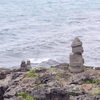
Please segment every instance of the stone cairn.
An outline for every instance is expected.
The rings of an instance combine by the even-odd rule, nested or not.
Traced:
[[[24,60],[21,62],[20,69],[22,71],[29,71],[31,68],[31,63],[28,59],[27,64]]]
[[[84,71],[84,67],[83,63],[84,65],[84,60],[82,56],[83,51],[82,42],[80,41],[78,37],[76,37],[73,41],[71,46],[72,48],[72,53],[70,55],[70,65],[69,70],[74,73],[78,73]]]
[[[30,60],[27,60],[27,67],[30,69],[32,69]]]

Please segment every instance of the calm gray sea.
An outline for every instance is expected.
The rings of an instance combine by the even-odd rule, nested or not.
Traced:
[[[71,51],[71,44],[73,39],[77,36],[81,39],[83,43],[84,51],[85,65],[98,66],[100,66],[100,0],[0,0],[0,67],[10,67],[17,66],[20,64],[21,60],[26,59],[24,60],[30,59],[34,66],[41,66],[54,65],[61,62],[69,62],[69,55]]]

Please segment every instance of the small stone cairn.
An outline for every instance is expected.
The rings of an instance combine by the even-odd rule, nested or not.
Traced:
[[[32,69],[30,60],[27,60],[27,67],[30,69]]]
[[[33,68],[31,68],[31,63],[28,59],[27,64],[24,60],[21,62],[20,69],[22,71],[28,71]]]
[[[84,67],[83,63],[84,65],[84,60],[82,56],[83,50],[82,43],[77,36],[73,41],[71,46],[72,48],[72,53],[70,55],[70,65],[69,70],[73,73],[80,73],[80,72],[84,71]]]

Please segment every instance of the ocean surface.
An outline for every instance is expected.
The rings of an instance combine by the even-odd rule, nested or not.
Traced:
[[[84,50],[84,54],[83,54],[85,61],[85,65],[94,66],[100,66],[100,0],[0,0],[0,67],[6,67],[11,68],[9,67],[19,66],[21,61],[30,59],[33,64],[33,67],[42,66],[49,66],[54,65],[60,63],[65,63],[69,62],[69,55],[71,52],[71,44],[73,40],[76,36],[80,38],[80,39],[83,43]]]

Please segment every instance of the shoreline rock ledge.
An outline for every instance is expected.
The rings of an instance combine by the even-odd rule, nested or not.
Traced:
[[[22,61],[19,69],[8,69],[0,68],[0,100],[100,100],[100,68],[94,69],[90,67],[86,66],[83,65],[84,61],[82,55],[83,51],[82,42],[77,38],[75,38],[72,44],[72,53],[70,56],[70,64],[66,63],[62,63],[56,66],[52,66],[48,68],[41,67],[33,69],[31,69],[31,65],[30,61],[25,62],[24,60]]]

